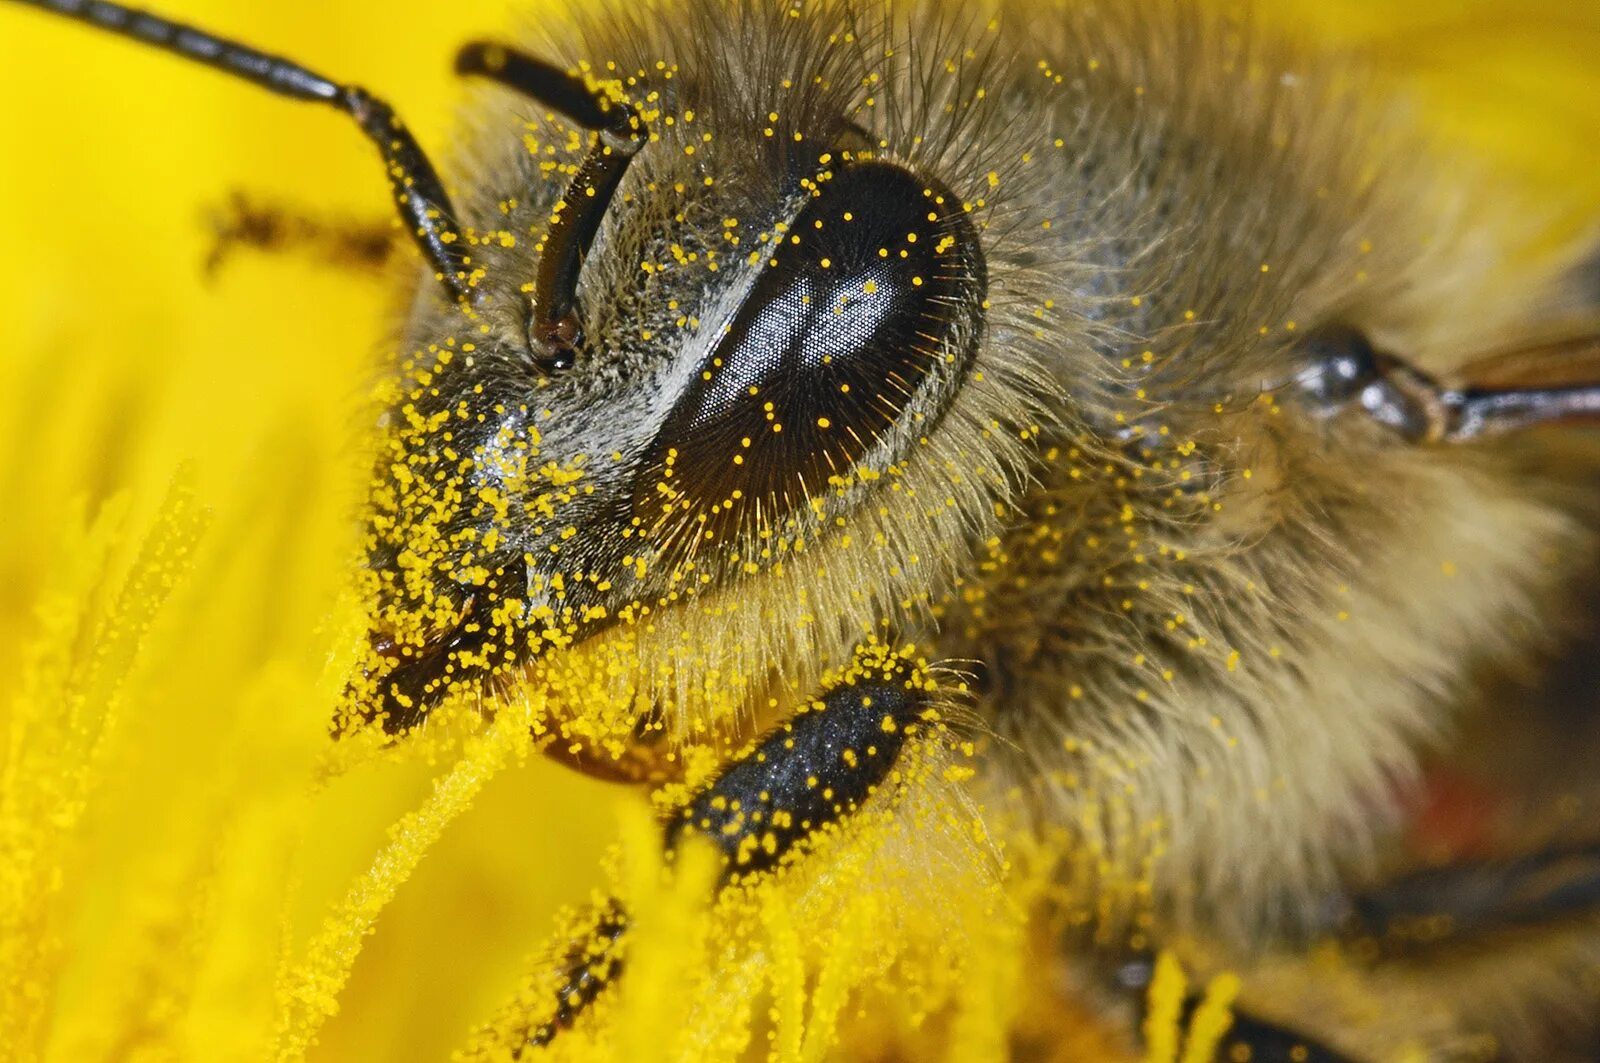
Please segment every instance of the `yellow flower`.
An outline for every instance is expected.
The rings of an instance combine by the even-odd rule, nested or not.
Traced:
[[[259,203],[388,224],[381,167],[347,120],[12,4],[0,4],[0,289],[5,310],[0,348],[0,716],[7,744],[0,770],[0,1045],[15,1059],[438,1059],[458,1050],[515,992],[562,905],[582,905],[604,881],[606,846],[624,836],[627,860],[649,850],[638,797],[532,758],[494,729],[468,742],[372,757],[329,741],[331,712],[351,662],[337,651],[363,629],[346,577],[358,547],[371,377],[389,356],[398,313],[382,283],[297,256],[233,255],[208,279],[208,215],[241,189]],[[1481,154],[1567,231],[1600,216],[1600,150],[1592,142],[1600,15],[1570,15],[1556,2],[1497,16],[1498,3],[1395,5],[1377,0],[1299,1],[1270,15],[1372,53],[1401,81],[1414,81],[1437,128]],[[510,4],[444,5],[402,0],[236,5],[214,0],[171,0],[166,11],[367,86],[390,101],[449,168],[455,44],[511,25]],[[780,1047],[815,1058],[844,1002],[891,912],[868,905],[845,909],[832,959],[812,956],[804,920],[780,894],[718,917],[767,937],[779,974]],[[684,966],[712,956],[686,929],[703,917],[686,893],[658,892],[643,924],[644,987],[615,1004],[638,1012],[620,1023],[623,1040],[684,1015],[694,1001],[647,988],[695,975]],[[951,1038],[974,1052],[998,1050],[1021,935],[996,911]],[[722,1019],[734,1040],[751,1022],[741,1010]],[[802,963],[821,966],[808,994]],[[937,970],[922,987],[937,1000]]]

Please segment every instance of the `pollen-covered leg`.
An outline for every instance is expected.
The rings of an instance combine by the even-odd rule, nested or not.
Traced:
[[[1600,1036],[1600,843],[1559,846],[1510,858],[1469,860],[1419,871],[1377,884],[1353,899],[1346,927],[1351,937],[1350,951],[1370,962],[1373,980],[1421,986],[1441,1002],[1461,1036],[1489,1046],[1482,1056],[1499,1060],[1592,1061]]]
[[[564,980],[557,992],[556,1006],[550,1018],[536,1027],[528,1037],[526,1045],[536,1047],[548,1044],[559,1030],[570,1027],[577,1017],[621,971],[621,942],[627,929],[627,918],[619,903],[613,902],[597,910],[591,932],[572,943],[565,956],[567,965],[563,973]]]
[[[1461,941],[1464,937],[1573,918],[1600,915],[1600,843],[1574,848],[1545,851],[1511,860],[1467,862],[1419,871],[1384,883],[1355,897],[1351,904],[1350,923],[1355,932],[1374,941],[1382,952],[1394,954]]]
[[[1224,973],[1199,988],[1191,987],[1181,966],[1170,954],[1157,957],[1141,954],[1118,965],[1114,981],[1123,990],[1137,993],[1145,1059],[1154,1061],[1175,1060],[1226,1063],[1240,1059],[1255,1063],[1353,1063],[1349,1057],[1292,1026],[1256,1015],[1235,1000],[1241,985],[1233,973]]]
[[[891,770],[908,736],[915,730],[925,703],[920,693],[892,681],[847,685],[805,708],[766,736],[754,749],[736,761],[690,802],[666,830],[669,849],[689,830],[712,840],[725,857],[724,880],[770,870],[791,854],[800,843],[848,815],[872,795]]]
[[[1513,858],[1467,860],[1383,879],[1351,897],[1317,945],[1243,954],[1188,938],[1180,944],[1196,967],[1232,981],[1238,990],[1226,1028],[1215,1035],[1216,1053],[1181,1058],[1328,1063],[1404,1057],[1474,1061],[1591,1061],[1600,1029],[1600,846],[1592,843],[1534,852]],[[1174,1058],[1158,1048],[1193,1041],[1207,1003],[1170,969],[1174,963],[1135,958],[1116,968],[1115,983],[1148,998],[1142,1022],[1150,1058]]]
[[[761,738],[697,793],[665,825],[664,845],[670,856],[693,834],[710,842],[722,855],[718,887],[753,883],[803,856],[810,843],[857,811],[889,779],[905,747],[938,714],[930,706],[922,674],[890,654],[870,665],[859,664],[842,683]],[[594,929],[568,947],[555,1006],[530,1027],[522,1047],[547,1045],[561,1029],[567,1028],[623,972],[630,920],[620,900],[600,906],[590,924]]]
[[[518,624],[528,583],[526,563],[520,556],[494,568],[479,586],[453,586],[451,595],[440,594],[425,608],[401,609],[371,633],[362,666],[352,678],[335,724],[335,733],[348,733],[376,721],[387,735],[399,735],[423,724],[438,705],[453,695],[480,692],[512,672],[522,657]]]

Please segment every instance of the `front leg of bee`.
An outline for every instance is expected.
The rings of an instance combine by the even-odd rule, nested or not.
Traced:
[[[907,743],[936,718],[920,674],[897,657],[866,667],[858,666],[851,676],[775,728],[730,763],[665,823],[663,844],[670,856],[690,834],[708,840],[722,855],[717,888],[753,883],[803,856],[812,841],[852,815],[884,785]],[[525,1046],[542,1046],[571,1025],[623,970],[630,917],[621,902],[613,899],[595,910],[588,933],[568,947],[554,1004],[544,1018],[527,1029]]]

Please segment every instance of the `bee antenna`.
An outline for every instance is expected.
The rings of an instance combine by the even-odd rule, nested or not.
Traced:
[[[287,98],[331,105],[350,116],[382,154],[396,206],[421,251],[454,300],[472,302],[475,294],[467,279],[467,260],[457,233],[449,198],[426,154],[389,105],[358,86],[340,84],[287,59],[265,53],[184,24],[103,0],[18,0],[24,3],[158,48],[250,82]]]
[[[1574,386],[1570,387],[1535,389],[1468,389],[1443,393],[1443,400],[1447,411],[1448,423],[1442,435],[1447,441],[1461,441],[1504,433],[1553,422],[1593,422],[1600,419],[1600,386]]]
[[[552,217],[534,283],[532,317],[528,329],[530,346],[545,369],[563,369],[572,366],[582,339],[576,290],[583,263],[629,163],[646,139],[642,123],[631,104],[611,100],[590,88],[581,78],[526,54],[493,42],[474,42],[463,47],[456,58],[457,73],[488,78],[547,106],[577,124],[598,134]]]
[[[1416,369],[1384,357],[1380,362],[1387,383],[1393,384],[1397,397],[1416,411],[1414,436],[1420,441],[1467,442],[1554,423],[1592,424],[1600,420],[1600,384],[1564,381],[1544,386],[1526,380],[1477,382],[1451,388]],[[1591,340],[1499,356],[1504,360],[1529,359],[1537,364],[1540,357],[1564,357],[1579,366],[1590,364],[1600,353],[1600,345]],[[1587,351],[1577,349],[1586,341]],[[1484,360],[1492,367],[1495,359]]]

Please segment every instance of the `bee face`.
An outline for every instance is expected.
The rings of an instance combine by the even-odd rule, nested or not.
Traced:
[[[894,60],[892,46],[862,42],[828,11],[792,30],[781,12],[752,4],[735,15],[770,40],[760,66],[730,83],[715,44],[659,40],[644,26],[592,26],[583,61],[595,79],[634,100],[648,133],[604,208],[568,187],[594,149],[586,132],[522,102],[483,121],[488,181],[462,208],[483,295],[470,322],[454,306],[426,301],[413,320],[406,348],[415,353],[395,397],[391,441],[379,475],[372,552],[383,656],[400,664],[403,701],[440,695],[460,677],[479,683],[484,669],[449,660],[481,655],[482,639],[459,640],[491,600],[518,598],[517,619],[499,627],[500,663],[519,665],[620,623],[632,654],[647,633],[653,660],[681,659],[690,614],[698,641],[743,646],[724,665],[737,677],[769,673],[775,661],[796,665],[791,696],[845,656],[861,632],[878,627],[893,601],[930,601],[929,585],[949,578],[969,532],[995,522],[995,502],[1012,491],[1035,405],[1016,385],[1027,359],[987,356],[988,340],[1010,315],[991,300],[986,230],[997,216],[986,198],[998,159],[972,155],[952,166],[958,142],[912,133],[897,111],[881,130],[862,126],[869,65]],[[604,210],[576,283],[573,365],[551,373],[537,361],[538,279],[561,212]],[[957,67],[937,78],[919,106],[977,91],[978,72]],[[908,86],[933,57],[911,55],[889,75]],[[738,678],[725,686],[723,710],[745,696]],[[710,6],[685,9],[688,22],[714,17]],[[391,703],[395,721],[413,716]]]

